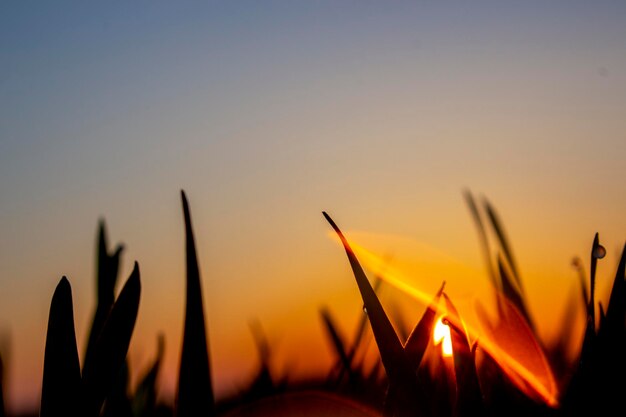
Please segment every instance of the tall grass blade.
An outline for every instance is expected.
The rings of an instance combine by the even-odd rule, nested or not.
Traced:
[[[591,253],[590,277],[590,291],[589,302],[587,306],[587,325],[580,356],[579,365],[568,390],[566,400],[566,406],[568,410],[574,410],[581,413],[604,415],[615,414],[615,410],[623,410],[625,405],[626,379],[626,358],[623,353],[626,349],[626,286],[625,280],[626,258],[626,246],[619,261],[606,312],[600,311],[600,326],[595,326],[595,279],[597,264],[597,260],[604,256],[605,250],[599,243],[599,237],[597,233],[594,237]]]
[[[40,414],[42,417],[71,416],[78,416],[77,402],[80,392],[81,380],[80,367],[75,335],[71,287],[67,278],[63,276],[56,288],[51,303],[46,341]]]
[[[102,219],[99,224],[98,233],[97,256],[96,286],[97,291],[96,295],[97,303],[90,331],[85,355],[84,364],[91,362],[94,347],[106,320],[114,303],[115,295],[115,289],[117,281],[121,254],[124,246],[120,245],[110,254],[108,250],[108,242],[105,223]]]
[[[506,259],[511,269],[513,278],[521,294],[523,294],[523,287],[515,261],[507,238],[498,216],[495,210],[489,202],[484,198],[484,203],[486,211],[499,242]]]
[[[181,195],[185,222],[186,242],[186,305],[184,331],[179,376],[177,404],[177,417],[200,416],[214,415],[214,397],[211,380],[209,357],[204,315],[201,283],[189,207],[185,193],[181,190]]]
[[[397,336],[393,327],[356,257],[347,240],[341,231],[329,215],[323,211],[324,216],[340,238],[346,252],[364,303],[364,307],[369,318],[372,328],[380,353],[383,364],[390,379],[399,374],[400,370],[399,368],[404,357],[403,347]]]
[[[599,247],[599,234],[596,232],[592,246],[590,268],[590,294],[588,307],[588,314],[590,318],[591,323],[593,323],[595,329],[595,283],[597,263],[598,258],[596,255],[597,248]]]
[[[394,410],[394,415],[403,416],[414,415],[419,404],[415,375],[402,345],[381,304],[347,240],[339,228],[327,213],[323,212],[324,216],[341,240],[352,268],[371,326],[389,382],[385,410]]]
[[[476,226],[478,233],[480,245],[482,250],[489,279],[496,290],[501,290],[501,288],[494,270],[491,259],[491,254],[487,237],[487,234],[480,215],[479,211],[472,194],[469,190],[465,190],[463,193],[464,198],[468,207],[473,220]]]
[[[85,415],[90,416],[98,415],[105,399],[111,390],[124,364],[137,316],[140,298],[141,288],[139,269],[138,265],[135,261],[134,269],[113,306],[93,349],[93,360],[85,364],[82,375],[83,379]]]

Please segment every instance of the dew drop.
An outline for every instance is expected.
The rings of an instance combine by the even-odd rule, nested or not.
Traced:
[[[600,259],[604,258],[606,254],[606,250],[603,246],[598,244],[595,248],[594,247],[593,254],[594,258],[599,259]]]
[[[367,309],[364,305],[363,307],[363,312],[366,314],[368,314]]]

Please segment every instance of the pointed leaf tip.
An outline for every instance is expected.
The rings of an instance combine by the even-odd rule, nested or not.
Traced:
[[[62,277],[57,286],[57,289],[62,286],[67,286],[71,288],[70,282],[66,276],[62,276]]]
[[[333,228],[333,229],[338,230],[338,228],[334,221],[326,211],[322,211],[322,213],[324,217],[329,223]]]
[[[133,270],[129,278],[129,282],[128,284],[130,287],[131,283],[133,287],[140,287],[136,290],[140,290],[141,285],[139,264],[135,260]]]
[[[184,191],[181,190],[181,197],[182,201],[184,218],[186,229],[186,230],[190,230],[191,228],[191,219],[189,205],[188,200]]]
[[[188,202],[187,197],[185,191],[181,189],[181,198],[184,206],[188,205]]]
[[[77,415],[76,405],[73,401],[79,393],[80,381],[80,368],[75,336],[72,295],[70,283],[64,275],[59,282],[54,292],[50,307],[46,339],[40,410],[40,415],[44,417],[62,415],[72,417]]]
[[[186,299],[184,329],[178,380],[177,409],[176,414],[180,417],[200,415],[214,415],[214,399],[210,371],[210,363],[208,353],[208,342],[206,332],[200,275],[188,202],[184,190],[181,190],[185,227],[186,283]]]
[[[329,215],[324,211],[322,213],[327,221],[338,235],[340,239],[343,243],[347,251],[349,248],[350,252],[352,252],[351,248],[349,246],[347,241],[344,236],[342,232],[337,225]]]

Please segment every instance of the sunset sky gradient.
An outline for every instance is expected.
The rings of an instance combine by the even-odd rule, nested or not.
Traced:
[[[609,252],[598,269],[600,297],[604,296],[626,234],[626,3],[622,1],[481,2],[255,1],[227,2],[1,2],[0,6],[0,352],[9,351],[9,406],[18,411],[39,400],[47,317],[52,293],[62,274],[71,280],[81,358],[94,303],[95,240],[98,219],[106,219],[111,243],[125,243],[121,280],[127,279],[135,259],[139,262],[143,287],[139,316],[129,355],[135,376],[154,356],[158,331],[166,334],[166,361],[161,383],[165,399],[174,395],[183,319],[184,238],[179,189],[185,189],[190,201],[203,280],[213,373],[218,396],[243,388],[257,362],[248,322],[258,318],[274,350],[273,365],[277,374],[308,372],[326,365],[330,354],[317,313],[321,304],[329,307],[349,335],[360,312],[358,293],[343,251],[330,236],[321,211],[326,210],[356,243],[390,260],[422,291],[432,295],[445,277],[463,315],[487,284],[475,229],[461,194],[466,187],[488,198],[498,209],[512,243],[541,334],[549,339],[560,326],[562,307],[578,281],[570,260],[578,254],[586,264],[595,231]],[[395,296],[392,289],[385,289],[387,303]]]

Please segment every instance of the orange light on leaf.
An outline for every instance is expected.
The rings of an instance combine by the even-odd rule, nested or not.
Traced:
[[[512,303],[500,295],[501,303],[505,310],[498,331],[492,326],[481,331],[475,327],[466,328],[466,333],[480,339],[480,347],[493,358],[516,386],[529,396],[544,402],[551,407],[557,407],[559,403],[558,398],[559,394],[552,371],[538,341],[528,325]],[[361,262],[386,282],[418,300],[426,303],[430,302],[432,295],[422,291],[407,282],[401,273],[386,265],[385,259],[351,241],[350,245]],[[443,338],[442,351],[446,357],[446,348],[451,355],[452,349],[449,328],[440,318],[435,325],[448,330],[449,350],[446,346],[446,337]],[[479,314],[484,319],[487,314]],[[435,328],[435,338],[438,333]]]

